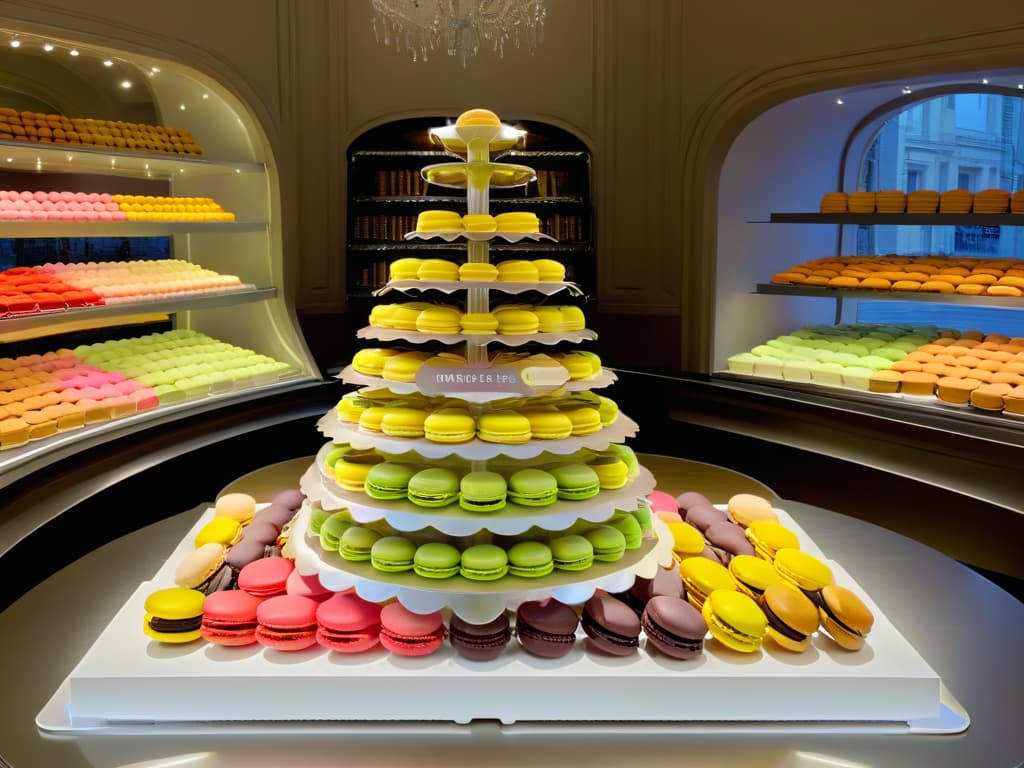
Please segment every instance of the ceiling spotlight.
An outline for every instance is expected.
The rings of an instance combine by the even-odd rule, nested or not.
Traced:
[[[16,39],[12,39],[10,42],[10,46],[14,48],[18,48],[22,45],[21,44],[20,40]]]
[[[185,111],[186,110],[186,106],[185,104],[181,104],[180,103],[179,108],[181,111]]]
[[[49,43],[47,43],[43,45],[43,50],[46,52],[52,52],[54,49],[54,45]]]
[[[836,98],[835,103],[838,105],[843,105],[844,103],[843,99],[841,98]]]
[[[209,99],[209,94],[207,93],[203,93],[202,95],[202,99],[205,100]],[[1024,87],[1024,86],[1017,86],[1020,87]]]
[[[124,80],[120,82],[120,87],[124,89],[130,89],[132,86],[132,82],[129,80]]]
[[[905,95],[908,95],[912,93],[912,89],[908,86],[904,86],[902,89],[902,93]]]
[[[157,67],[151,67],[149,71],[153,74],[159,73],[161,70]]]
[[[981,82],[986,85],[990,83],[989,82],[987,78],[983,78]]]
[[[1018,89],[1024,90],[1024,83],[1018,83],[1017,86]]]
[[[113,61],[109,59],[107,59],[103,61],[103,66],[108,67],[108,68],[113,66]]]
[[[73,48],[68,52],[71,56],[75,57],[79,56],[79,52],[78,50]]]

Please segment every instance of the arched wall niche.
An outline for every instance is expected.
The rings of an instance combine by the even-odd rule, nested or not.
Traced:
[[[898,96],[906,85],[915,90],[980,80],[994,71],[1006,74],[1006,87],[1015,87],[1024,51],[1024,24],[1001,29],[915,42],[901,47],[798,62],[751,75],[738,76],[716,90],[698,109],[691,124],[683,132],[683,197],[704,204],[683,206],[682,368],[697,372],[713,371],[726,346],[743,336],[743,332],[722,335],[723,329],[753,317],[776,316],[771,309],[750,302],[765,298],[746,296],[760,276],[772,273],[772,258],[755,258],[755,254],[775,253],[780,262],[800,248],[804,251],[835,248],[834,233],[811,235],[791,227],[752,227],[746,222],[765,219],[772,210],[815,210],[821,194],[837,185],[843,147],[860,119]],[[781,326],[796,327],[808,314],[806,307],[799,311],[777,313]],[[820,318],[824,305],[808,313]],[[762,340],[770,327],[758,326]]]

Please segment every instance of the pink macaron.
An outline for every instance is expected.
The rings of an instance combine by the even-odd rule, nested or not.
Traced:
[[[647,499],[650,505],[652,512],[656,513],[661,512],[666,512],[679,513],[679,507],[674,497],[665,492],[656,490],[647,495]]]
[[[386,605],[381,611],[380,619],[381,625],[380,642],[383,647],[397,655],[408,656],[423,656],[433,653],[440,647],[445,636],[445,627],[440,613],[417,614],[410,611],[397,602]]]
[[[203,604],[203,616],[200,632],[202,637],[215,644],[227,646],[242,646],[256,643],[257,617],[257,609],[263,600],[240,590],[221,590],[208,595]]]
[[[258,625],[255,632],[256,639],[260,644],[281,651],[298,651],[317,644],[317,632],[316,611],[319,604],[310,598],[296,595],[281,595],[263,600],[257,608]]]
[[[319,644],[329,649],[343,653],[359,653],[373,648],[380,642],[381,630],[381,606],[364,600],[353,593],[338,593],[319,605],[316,612],[318,628],[316,637]]]
[[[237,583],[239,588],[257,597],[267,597],[285,594],[288,577],[294,569],[294,562],[284,557],[267,557],[252,561],[246,565],[239,571]]]

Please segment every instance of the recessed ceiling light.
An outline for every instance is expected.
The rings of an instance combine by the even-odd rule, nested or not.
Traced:
[[[983,83],[981,84],[986,84],[986,86],[989,82],[987,78],[983,78],[981,82]]]
[[[161,70],[157,67],[151,67],[149,71],[153,74],[159,73]]]
[[[843,99],[841,98],[836,98],[835,103],[838,105],[843,105],[844,103]]]
[[[54,49],[54,45],[49,43],[47,43],[43,45],[43,50],[46,52],[52,52]]]
[[[186,109],[186,105],[184,104],[180,104],[179,107],[180,110],[185,111]]]
[[[76,49],[72,49],[68,52],[71,56],[75,57],[79,56],[79,51]]]
[[[10,41],[10,46],[14,48],[18,48],[22,45],[21,44],[20,40],[16,39],[14,39]]]
[[[908,86],[904,86],[902,89],[902,93],[905,95],[908,95],[912,93],[912,89]]]
[[[202,99],[206,100],[209,98],[209,94],[207,93],[203,93],[202,95]]]
[[[132,82],[129,80],[124,80],[120,82],[120,87],[124,89],[130,89],[132,86]]]
[[[107,59],[103,61],[103,66],[108,67],[108,68],[113,66],[113,61],[109,59]]]

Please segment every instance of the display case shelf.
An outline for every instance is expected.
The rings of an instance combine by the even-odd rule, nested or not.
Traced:
[[[437,205],[450,205],[465,206],[466,196],[412,195],[397,196],[357,196],[352,199],[354,205],[416,205],[425,207]],[[493,208],[507,207],[582,207],[587,204],[581,195],[567,196],[539,197],[492,197],[490,203]]]
[[[195,309],[209,309],[268,300],[278,295],[275,287],[249,287],[183,297],[73,308],[62,311],[53,311],[11,316],[0,319],[0,343],[4,340],[3,335],[11,332],[30,333],[36,337],[64,331],[48,331],[49,327],[57,323],[69,322],[90,323],[94,321],[124,317],[146,313],[172,313]]]
[[[374,254],[388,252],[392,253],[432,251],[453,252],[464,253],[465,249],[463,245],[456,243],[437,243],[403,242],[381,240],[372,242],[363,241],[349,245],[349,251],[354,254]],[[557,243],[539,242],[537,243],[495,243],[491,248],[491,252],[512,253],[541,253],[545,255],[574,256],[587,255],[591,253],[591,245],[582,243]]]
[[[0,221],[0,238],[138,237],[167,236],[177,234],[199,234],[208,233],[229,234],[266,231],[268,223],[264,221],[233,221],[229,222],[199,221],[56,221]]]
[[[67,144],[63,145],[39,143],[0,141],[0,168],[6,171],[65,173],[81,173],[150,179],[171,179],[229,174],[266,173],[265,164],[245,161],[217,161],[167,153],[145,153],[119,149]]]
[[[822,286],[809,286],[763,283],[756,285],[754,292],[758,294],[779,295],[832,299],[837,301],[850,300],[875,301],[910,301],[969,305],[973,306],[1024,309],[1024,297],[980,296],[907,291],[861,290],[827,288]]]
[[[925,214],[909,213],[833,213],[796,212],[776,213],[772,212],[768,221],[754,221],[749,223],[783,223],[806,224],[857,225],[876,225],[971,226],[1017,226],[1024,225],[1024,214],[1005,213],[997,214],[968,213],[964,214],[940,213]]]

